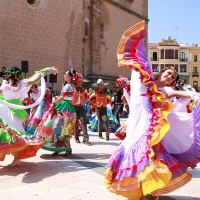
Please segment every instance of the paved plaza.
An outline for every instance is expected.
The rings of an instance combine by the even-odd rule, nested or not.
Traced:
[[[77,145],[72,138],[73,155],[67,157],[61,155],[53,157],[50,152],[40,149],[36,157],[28,159],[22,161],[21,166],[15,167],[7,167],[5,166],[12,162],[13,156],[7,156],[4,162],[0,162],[0,200],[125,200],[126,198],[110,193],[105,187],[103,180],[103,175],[105,170],[105,166],[111,154],[119,144],[120,140],[117,139],[114,134],[111,134],[110,141],[100,140],[97,133],[89,132],[90,138],[92,145],[88,146],[82,143]],[[192,181],[184,187],[168,195],[160,197],[159,200],[200,200],[200,165],[194,170],[189,170],[193,175]],[[82,142],[82,137],[80,137],[80,138]]]

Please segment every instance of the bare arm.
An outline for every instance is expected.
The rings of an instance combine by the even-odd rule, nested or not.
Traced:
[[[181,91],[171,90],[167,93],[167,97],[169,98],[174,97],[178,97],[176,96],[180,97],[184,97],[189,98],[192,97],[185,91]]]
[[[64,99],[64,96],[60,96],[56,101],[55,100],[52,106],[52,107],[56,107],[54,106],[63,99]]]
[[[39,81],[42,76],[40,73],[39,75],[35,77],[31,80],[26,82],[27,83],[27,87],[28,86],[32,85]]]
[[[28,86],[32,85],[38,82],[43,75],[44,78],[44,75],[49,74],[56,74],[58,73],[58,69],[54,67],[50,67],[48,68],[49,67],[45,68],[39,71],[40,72],[36,71],[34,72],[37,74],[39,74],[35,76],[28,81],[27,82],[27,86]]]

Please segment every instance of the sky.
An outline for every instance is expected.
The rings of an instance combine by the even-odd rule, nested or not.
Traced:
[[[188,43],[189,46],[191,46],[193,42],[195,44],[200,44],[200,0],[148,0],[148,17],[149,21],[148,26],[148,43],[157,43],[162,41],[162,39],[167,39],[170,35],[172,39],[176,39],[178,43]]]

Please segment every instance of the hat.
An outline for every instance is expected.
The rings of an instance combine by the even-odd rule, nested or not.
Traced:
[[[193,91],[195,92],[196,90],[190,85],[185,85],[183,88],[184,90]]]
[[[93,84],[93,87],[97,87],[99,84],[108,85],[110,83],[106,82],[108,83],[103,83],[105,82],[101,79],[99,79],[98,78],[97,83]]]

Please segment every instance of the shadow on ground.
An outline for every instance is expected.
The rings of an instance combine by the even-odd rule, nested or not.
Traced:
[[[200,200],[200,197],[196,197],[182,196],[175,196],[171,195],[173,196],[161,196],[160,195],[159,200]],[[149,200],[151,199],[151,195],[148,195],[146,198]]]
[[[106,164],[98,161],[108,159],[110,156],[110,154],[106,154],[98,153],[93,154],[81,153],[76,153],[78,154],[73,154],[69,156],[65,156],[61,154],[62,157],[66,159],[73,160],[71,161],[75,162],[80,165],[83,166],[83,169],[90,169],[97,173],[101,175],[103,175],[105,171],[105,168]],[[44,160],[52,159],[52,157],[48,154],[43,154],[42,156],[41,154],[41,159],[46,159]],[[93,159],[97,160],[94,162],[89,160],[93,160]]]
[[[68,172],[84,170],[91,169],[99,171],[99,169],[103,168],[102,165],[96,163],[81,162],[74,161],[77,163],[81,165],[81,167],[73,162],[69,160],[63,160],[63,158],[59,156],[60,160],[56,159],[58,160],[51,161],[46,160],[43,162],[38,162],[36,163],[32,162],[28,162],[22,161],[20,166],[12,167],[5,166],[0,168],[0,174],[6,176],[12,176],[14,177],[19,176],[23,176],[22,181],[22,182],[27,183],[36,183],[41,181],[46,178],[53,176],[60,173],[68,173]]]

